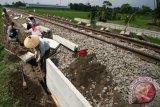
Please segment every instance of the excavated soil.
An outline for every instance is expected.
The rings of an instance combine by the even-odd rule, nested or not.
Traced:
[[[26,107],[56,107],[54,103],[53,102],[53,101],[50,96],[46,95],[45,96],[43,90],[41,86],[35,82],[31,80],[27,77],[25,79],[27,84],[27,88],[25,89],[23,88],[23,84],[22,73],[20,72],[16,72],[11,75],[12,81],[11,80],[10,84],[12,88],[13,93],[12,98],[16,101],[18,100],[21,106]]]
[[[100,104],[104,107],[145,107],[142,105],[129,105],[128,102],[122,100],[122,96],[111,87],[113,87],[111,75],[106,71],[106,67],[96,61],[96,56],[95,54],[91,54],[86,56],[77,58],[74,62],[70,64],[70,66],[62,70],[64,72],[66,72],[71,75],[68,76],[68,77],[75,86],[86,98],[91,104],[94,107],[99,105],[101,101],[102,102],[104,98],[112,99],[113,98],[112,102],[105,101],[107,102],[104,104]],[[109,94],[110,91],[113,94]],[[113,105],[110,105],[110,103],[113,103]],[[106,79],[105,77],[107,77],[107,81]],[[105,90],[104,88],[105,86]],[[93,102],[95,103],[92,103]]]

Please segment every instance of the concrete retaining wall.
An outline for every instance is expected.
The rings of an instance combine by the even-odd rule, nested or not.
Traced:
[[[91,105],[89,103],[81,94],[72,84],[63,74],[55,65],[50,59],[47,59],[46,63],[47,71],[47,75],[46,77],[47,81],[47,85],[53,96],[56,97],[58,103],[60,104],[57,104],[61,107],[91,107]]]

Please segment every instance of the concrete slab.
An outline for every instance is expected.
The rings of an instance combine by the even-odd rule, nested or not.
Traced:
[[[53,39],[66,47],[73,51],[76,51],[78,47],[78,45],[73,43],[70,41],[57,35],[53,35]]]
[[[19,56],[18,57],[25,62],[26,62],[34,58],[34,54],[30,52],[27,52],[26,54]]]
[[[103,27],[99,30],[103,31],[104,29],[104,27]]]
[[[90,27],[92,25],[88,23],[88,24],[85,25],[88,27]]]
[[[130,31],[126,31],[125,34],[126,35],[130,36],[131,34],[131,32]]]
[[[80,21],[76,24],[80,25],[82,22]]]
[[[15,17],[12,19],[16,20],[20,18],[19,17]]]
[[[137,34],[135,35],[139,36],[143,36],[145,35],[141,32],[137,32]]]
[[[46,63],[47,71],[46,77],[47,81],[47,86],[51,93],[56,99],[58,103],[59,106],[62,107],[91,107],[91,105],[89,103],[82,95],[72,84],[63,74],[55,65],[50,59],[47,59]]]
[[[112,31],[110,27],[108,27],[104,29],[106,30],[104,31],[111,32]]]
[[[123,35],[125,34],[125,31],[121,31],[120,34]]]
[[[46,32],[46,33],[52,30],[48,29],[50,28],[45,27],[40,25],[41,26],[38,26],[40,30]]]
[[[50,46],[52,49],[57,49],[60,45],[60,43],[52,39],[47,38],[43,38]]]
[[[27,24],[25,23],[21,25],[26,29],[27,29]]]

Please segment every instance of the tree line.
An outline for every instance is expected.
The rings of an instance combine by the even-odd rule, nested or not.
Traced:
[[[141,8],[137,7],[133,7],[129,4],[127,4],[129,3],[123,4],[119,7],[111,8],[109,7],[113,5],[108,1],[104,1],[102,7],[98,6],[99,5],[93,6],[91,6],[90,3],[85,4],[81,3],[70,3],[69,5],[71,10],[87,11],[91,11],[93,7],[94,8],[97,7],[95,8],[100,9],[105,8],[105,6],[110,6],[106,9],[111,9],[109,10],[114,11],[118,13],[133,13],[137,11],[138,10],[140,10],[139,14],[147,14],[153,11],[150,7],[143,5]]]
[[[97,6],[99,5],[93,6],[91,6],[88,2],[87,4],[77,3],[70,3],[69,5],[71,10],[87,11],[90,12],[89,17],[92,20],[98,19],[100,21],[107,22],[109,20],[115,20],[115,19],[119,20],[123,18],[124,21],[127,25],[127,23],[131,16],[132,16],[131,22],[135,20],[135,16],[138,15],[152,15],[153,17],[153,21],[156,25],[157,23],[157,21],[160,17],[160,0],[155,0],[156,4],[157,4],[155,9],[153,10],[149,7],[144,5],[141,7],[133,7],[129,4],[127,3],[123,4],[119,7],[117,7],[111,8],[112,5],[110,1],[104,1],[102,6]],[[119,14],[129,14],[124,18]]]
[[[26,5],[26,3],[19,1],[17,2],[12,2],[12,4],[8,4],[7,2],[3,5],[6,7],[25,7]]]

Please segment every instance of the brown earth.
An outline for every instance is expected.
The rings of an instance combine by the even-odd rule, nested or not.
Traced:
[[[101,64],[96,61],[96,56],[95,54],[91,54],[84,57],[81,57],[77,58],[77,60],[72,63],[71,63],[69,67],[62,70],[63,72],[67,72],[68,74],[72,74],[67,76],[75,86],[86,98],[91,104],[92,101],[92,106],[94,107],[100,102],[104,103],[103,106],[104,107],[109,107],[109,106],[111,102],[107,101],[104,101],[104,99],[109,99],[109,100],[113,98],[113,103],[112,107],[143,107],[143,105],[129,105],[128,102],[127,102],[123,100],[121,94],[113,90],[112,78],[111,74],[108,73],[105,66]],[[106,91],[104,92],[103,93],[104,87],[106,87]],[[108,80],[105,79],[107,76]],[[113,93],[114,94],[109,94],[109,93]]]
[[[31,80],[27,77],[25,79],[27,84],[27,88],[25,89],[24,90],[22,83],[23,85],[22,73],[20,72],[16,72],[11,75],[12,80],[11,80],[10,84],[12,88],[13,93],[12,98],[16,101],[18,100],[20,104],[20,106],[27,107],[56,107],[51,97],[47,95],[44,95],[43,89],[42,89],[41,85],[36,82]]]

